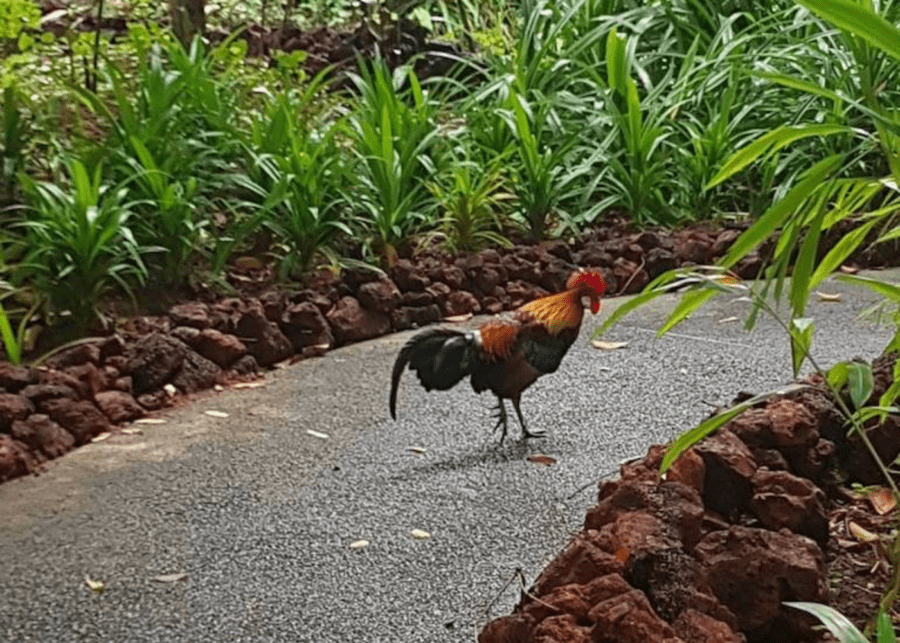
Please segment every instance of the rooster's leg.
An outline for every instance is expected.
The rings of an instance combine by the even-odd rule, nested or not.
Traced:
[[[497,400],[498,403],[494,410],[497,421],[493,430],[501,429],[500,443],[502,443],[507,433],[507,413],[502,398],[498,397]]]
[[[514,408],[521,426],[523,439],[528,438],[538,438],[545,437],[545,431],[537,431],[529,432],[528,430],[520,408],[520,397],[517,396],[512,399]]]

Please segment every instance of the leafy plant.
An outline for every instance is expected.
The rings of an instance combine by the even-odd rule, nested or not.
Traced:
[[[443,154],[439,144],[437,121],[438,105],[424,90],[410,67],[400,67],[392,75],[382,59],[360,63],[358,73],[352,79],[359,93],[359,99],[350,118],[356,153],[359,160],[357,194],[366,225],[371,232],[369,247],[389,264],[393,262],[399,246],[410,241],[430,219],[435,209],[435,204],[425,186],[443,164]]]
[[[819,619],[832,635],[836,637],[840,643],[869,643],[869,639],[857,629],[855,625],[841,613],[833,608],[823,604],[806,602],[784,602],[785,605],[807,612]],[[876,643],[896,643],[897,639],[891,620],[890,615],[883,611],[879,611],[876,620],[877,624]]]
[[[22,353],[22,342],[20,336],[14,331],[1,300],[0,301],[0,339],[2,339],[6,359],[13,365],[17,365],[21,363]]]
[[[474,252],[487,245],[509,247],[512,243],[502,235],[498,214],[512,195],[504,191],[504,178],[498,166],[484,168],[471,159],[455,162],[445,183],[433,183],[429,186],[444,213],[441,223],[443,242],[451,252]]]
[[[560,214],[557,210],[559,203],[565,199],[567,190],[586,166],[569,170],[565,163],[568,152],[573,148],[577,139],[573,136],[555,145],[545,144],[542,129],[546,124],[549,106],[545,103],[533,109],[520,94],[510,94],[507,104],[508,109],[500,114],[506,118],[513,135],[513,149],[518,163],[512,164],[513,183],[525,229],[534,241],[544,240],[556,215]]]
[[[607,81],[606,104],[616,135],[615,153],[609,154],[607,159],[608,169],[604,177],[615,186],[615,197],[607,201],[610,206],[624,208],[639,225],[648,221],[654,223],[672,222],[673,216],[667,209],[663,188],[668,183],[666,174],[669,151],[664,145],[670,133],[663,125],[663,112],[657,109],[654,113],[647,113],[647,106],[642,106],[636,83],[632,76],[626,41],[614,29],[608,34],[606,51]],[[662,101],[650,95],[649,105],[661,105]]]
[[[207,222],[200,217],[196,205],[198,182],[195,177],[175,177],[160,166],[145,145],[138,138],[132,138],[129,143],[134,155],[124,158],[125,163],[132,168],[133,178],[128,184],[131,193],[142,200],[134,206],[143,214],[138,219],[135,228],[136,240],[146,244],[157,244],[160,252],[154,273],[165,283],[178,285],[191,270],[190,257],[200,251],[200,239]]]
[[[126,70],[110,61],[106,70],[113,101],[112,108],[101,95],[88,91],[80,92],[84,101],[107,120],[112,134],[95,156],[104,157],[115,180],[124,184],[140,216],[135,219],[133,232],[139,245],[161,249],[149,266],[155,277],[169,285],[179,284],[193,271],[196,258],[204,253],[209,219],[205,211],[224,186],[223,177],[231,172],[240,150],[234,123],[237,101],[228,67],[230,63],[229,40],[208,52],[198,38],[185,50],[178,41],[146,42],[136,33],[135,42],[145,56],[139,63],[136,96]],[[216,66],[225,66],[225,72],[213,73]]]
[[[33,0],[8,0],[0,6],[0,50],[4,53],[11,53],[13,44],[18,44],[19,39],[24,36],[23,31],[37,26],[41,14],[40,9]]]
[[[3,90],[3,105],[0,114],[0,206],[13,201],[16,184],[16,174],[23,169],[26,140],[26,127],[19,101],[19,91],[14,87],[10,86]]]
[[[245,188],[264,213],[260,221],[271,230],[282,249],[280,260],[282,276],[302,277],[322,259],[338,264],[336,245],[341,237],[350,238],[353,232],[347,222],[344,192],[349,178],[349,167],[337,146],[336,137],[341,125],[334,123],[315,133],[290,124],[286,133],[289,147],[283,154],[255,154],[250,176],[237,184]]]
[[[127,224],[133,212],[131,204],[124,202],[125,191],[122,187],[110,188],[103,184],[100,166],[90,176],[81,162],[73,161],[68,165],[72,185],[68,191],[53,183],[26,182],[31,213],[28,219],[20,224],[22,234],[18,242],[24,252],[23,261],[15,266],[14,285],[28,285],[44,304],[50,320],[59,320],[64,313],[70,315],[73,329],[80,334],[100,317],[99,306],[104,296],[115,290],[132,296],[132,289],[146,279],[146,270],[140,255],[146,250],[138,246]]]
[[[31,303],[29,309],[21,304],[29,300],[29,293],[24,289],[15,289],[7,282],[0,279],[0,337],[6,360],[15,365],[21,364],[25,353],[30,347],[36,335],[30,332],[30,323],[34,320],[41,303],[39,300]]]

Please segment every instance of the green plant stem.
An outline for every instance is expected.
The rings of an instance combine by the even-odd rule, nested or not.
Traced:
[[[91,76],[88,80],[87,87],[90,91],[96,92],[97,87],[98,69],[99,52],[101,29],[101,23],[104,4],[104,0],[99,0],[98,6],[97,21],[95,32],[95,37],[93,57],[93,70]]]
[[[889,556],[892,570],[891,580],[879,603],[879,611],[889,614],[900,592],[900,532],[899,530],[892,540]],[[871,636],[877,626],[877,615],[873,615],[867,624],[864,632],[867,637]]]
[[[864,428],[855,417],[838,391],[828,381],[826,373],[819,365],[813,356],[806,350],[806,355],[816,372],[821,376],[831,392],[833,397],[841,412],[852,424],[854,429],[858,434],[883,475],[895,498],[900,502],[900,492],[887,467],[883,462],[874,446],[870,440]],[[750,290],[754,298],[779,325],[792,337],[792,332],[788,326],[767,302],[751,288]]]
[[[853,430],[857,433],[874,460],[892,491],[895,500],[900,501],[900,491],[889,471],[868,436],[865,428],[851,411],[837,389],[829,381],[825,372],[808,350],[804,348],[805,356],[828,387],[835,401],[841,412],[853,426]],[[892,571],[891,580],[881,597],[879,604],[879,610],[886,613],[890,612],[900,592],[900,531],[892,539],[889,557]],[[752,296],[788,334],[792,336],[790,328],[766,301],[751,288]],[[872,616],[867,624],[864,633],[867,638],[872,636],[876,627],[876,616]]]

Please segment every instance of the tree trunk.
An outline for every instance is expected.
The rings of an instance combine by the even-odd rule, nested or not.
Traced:
[[[173,32],[187,50],[195,34],[203,35],[205,30],[205,0],[169,0]]]

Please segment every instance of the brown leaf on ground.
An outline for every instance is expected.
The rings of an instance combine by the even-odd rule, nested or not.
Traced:
[[[869,497],[869,500],[876,512],[880,515],[885,515],[895,509],[897,505],[896,499],[890,489],[883,487],[875,490]]]
[[[150,579],[151,581],[159,583],[171,583],[187,579],[187,573],[179,572],[181,573],[174,573],[155,576]]]
[[[615,342],[609,341],[595,340],[591,342],[593,347],[599,350],[613,350],[620,349],[624,348],[628,346],[628,342]]]

